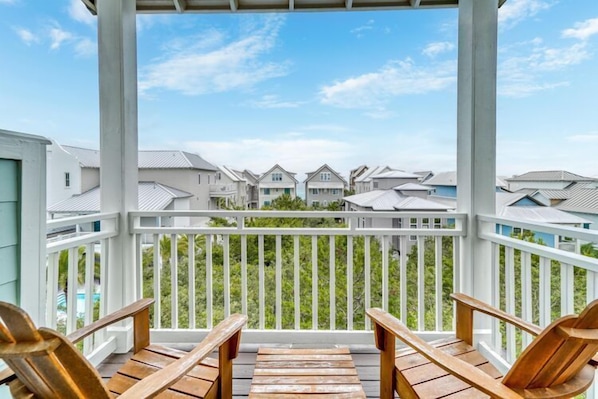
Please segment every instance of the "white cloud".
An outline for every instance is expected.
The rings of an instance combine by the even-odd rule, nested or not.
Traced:
[[[566,138],[570,141],[582,143],[598,143],[598,132],[589,132],[591,133],[583,134],[572,135]]]
[[[577,43],[567,47],[553,48],[542,46],[542,41],[532,41],[524,49],[528,53],[514,55],[501,62],[498,67],[498,94],[510,97],[524,97],[542,91],[549,90],[568,85],[567,81],[562,81],[562,74],[556,75],[559,81],[549,81],[552,72],[560,72],[589,58],[590,56],[585,43]]]
[[[68,11],[70,17],[76,21],[90,25],[95,25],[96,19],[90,12],[81,0],[70,0]]]
[[[594,19],[589,19],[582,22],[578,22],[574,24],[574,28],[567,29],[562,32],[562,36],[568,38],[576,38],[582,40],[587,40],[592,36],[598,34],[598,18],[592,18]]]
[[[498,21],[501,26],[508,28],[514,26],[524,20],[534,16],[538,13],[551,7],[553,2],[545,0],[509,0],[498,10]]]
[[[84,57],[93,55],[97,53],[97,42],[92,40],[88,38],[79,38],[75,44],[75,51],[77,55]]]
[[[350,32],[354,34],[359,38],[363,37],[365,32],[368,31],[373,30],[374,26],[374,19],[369,19],[366,24],[353,29]]]
[[[211,162],[221,165],[227,165],[237,168],[247,168],[256,173],[263,173],[269,169],[275,164],[279,164],[288,171],[298,173],[297,180],[304,180],[301,175],[311,171],[320,166],[325,162],[343,173],[354,163],[359,150],[355,145],[346,142],[327,139],[316,139],[294,138],[284,134],[285,138],[269,139],[247,139],[232,141],[194,141],[183,143],[184,147],[203,156]]]
[[[452,61],[425,66],[416,65],[411,59],[390,62],[378,71],[357,76],[322,87],[319,92],[321,103],[343,108],[362,108],[372,110],[381,111],[390,98],[403,95],[421,94],[445,89],[456,83],[456,62]]]
[[[250,102],[250,106],[257,108],[267,109],[284,108],[296,108],[300,106],[302,102],[281,101],[277,95],[263,95],[260,99]]]
[[[0,0],[0,4],[13,4],[17,2],[14,0]]]
[[[24,28],[14,28],[15,31],[20,38],[25,44],[29,46],[33,43],[39,43],[40,40],[38,36],[31,32],[31,31]]]
[[[72,33],[61,29],[60,27],[54,27],[50,29],[49,34],[51,42],[50,48],[54,50],[59,49],[63,42],[71,40],[73,37]]]
[[[153,89],[162,89],[178,91],[186,95],[197,95],[222,92],[243,88],[249,88],[263,81],[288,74],[288,63],[267,61],[263,59],[275,46],[279,31],[285,19],[278,15],[263,17],[261,26],[234,41],[212,49],[200,48],[192,45],[186,48],[168,54],[162,59],[141,69],[139,86],[140,92],[144,94]]]
[[[429,43],[421,53],[429,57],[434,57],[439,54],[448,52],[453,50],[455,47],[454,43],[444,41],[446,42],[439,42]]]

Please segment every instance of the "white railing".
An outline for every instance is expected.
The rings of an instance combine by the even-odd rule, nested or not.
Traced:
[[[209,186],[209,190],[211,194],[221,194],[219,195],[230,194],[236,192],[236,185],[231,183],[227,184],[212,184]]]
[[[354,343],[371,341],[370,322],[365,316],[365,309],[374,305],[389,310],[413,328],[425,334],[442,336],[446,330],[452,330],[452,305],[448,299],[448,293],[459,290],[457,273],[459,237],[465,235],[465,231],[446,226],[447,221],[464,220],[466,215],[453,213],[339,212],[223,211],[167,211],[145,212],[130,212],[130,223],[140,245],[138,266],[138,295],[156,297],[153,313],[153,339],[180,342],[193,339],[190,331],[209,328],[230,313],[239,312],[249,315],[248,329],[244,334],[244,342],[317,342]],[[211,217],[226,221],[224,227],[140,227],[140,218],[173,217]],[[267,227],[269,218],[274,218],[290,227]],[[392,220],[401,218],[403,228],[392,228]],[[442,225],[433,224],[442,218]]]
[[[54,232],[58,230],[65,230],[65,234],[52,237],[47,242],[47,280],[46,325],[68,334],[106,314],[106,285],[100,283],[106,280],[106,262],[108,255],[110,238],[118,236],[118,213],[109,213],[65,218],[47,221],[48,232]],[[83,353],[88,354],[104,341],[103,335],[96,340],[92,337],[86,338],[83,344]],[[102,225],[100,231],[94,231],[94,222],[98,222]]]
[[[540,223],[529,223],[518,220],[479,215],[477,220],[480,225],[480,238],[490,241],[493,247],[493,304],[508,312],[519,316],[543,327],[562,315],[578,313],[590,302],[598,297],[598,259],[592,257],[547,246],[537,242],[538,236],[553,236],[558,246],[558,237],[567,237],[572,239],[579,252],[580,244],[591,243],[598,244],[598,231]],[[510,365],[516,357],[531,341],[531,336],[511,326],[505,326],[495,321],[493,328],[493,345]],[[520,237],[511,237],[496,233],[496,226],[508,226],[518,228],[528,233],[526,241]]]

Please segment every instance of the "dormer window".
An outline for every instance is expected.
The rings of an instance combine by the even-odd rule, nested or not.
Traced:
[[[331,179],[331,173],[329,172],[321,172],[320,176],[320,180],[323,181],[330,181]]]
[[[276,172],[272,173],[272,181],[279,182],[283,181],[282,180],[282,173],[280,172]]]
[[[66,188],[70,188],[70,174],[69,172],[65,172],[65,186]]]

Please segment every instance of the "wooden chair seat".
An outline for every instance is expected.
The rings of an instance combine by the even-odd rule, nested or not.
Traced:
[[[396,376],[397,382],[407,390],[412,389],[411,397],[416,397],[433,399],[438,398],[490,398],[486,394],[470,386],[458,378],[452,375],[411,348],[404,348],[397,351],[395,362]],[[462,340],[453,338],[448,338],[440,340],[428,342],[431,346],[470,364],[496,379],[502,378],[502,374],[473,347]]]

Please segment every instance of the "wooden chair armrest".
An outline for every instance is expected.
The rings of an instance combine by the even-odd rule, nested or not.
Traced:
[[[515,399],[521,399],[522,396],[470,364],[462,361],[432,346],[414,334],[397,319],[388,313],[380,309],[375,308],[367,310],[367,315],[373,320],[375,324],[382,328],[387,332],[394,335],[407,345],[444,370],[481,391],[489,395],[494,398]]]
[[[153,398],[179,380],[201,361],[214,351],[215,348],[221,347],[231,341],[238,346],[239,335],[243,327],[247,321],[247,315],[233,314],[219,324],[190,352],[169,365],[145,378],[120,395],[119,398],[124,399]],[[230,352],[232,358],[236,357],[237,350]]]
[[[154,303],[154,299],[148,298],[137,300],[137,301],[96,321],[68,335],[67,338],[74,344],[78,343],[78,342],[101,329],[129,317],[133,317],[139,313],[149,308]]]
[[[516,316],[507,313],[501,310],[476,299],[461,293],[454,293],[450,295],[457,303],[465,306],[471,309],[488,315],[499,319],[515,326],[535,336],[539,335],[542,331],[542,328],[534,324],[528,322]]]

